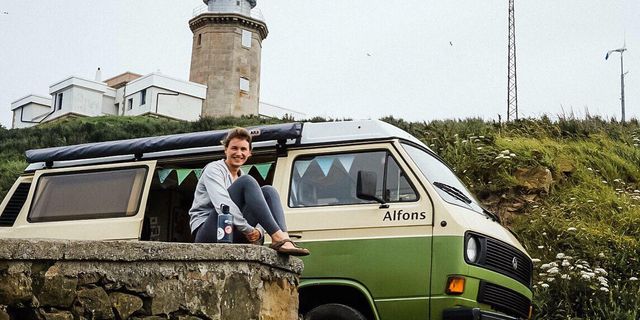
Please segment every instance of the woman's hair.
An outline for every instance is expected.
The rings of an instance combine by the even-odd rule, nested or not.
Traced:
[[[245,140],[249,142],[249,148],[251,151],[252,147],[252,137],[249,132],[249,131],[244,128],[239,127],[235,127],[237,128],[230,129],[227,135],[222,142],[222,143],[226,149],[229,145],[230,141],[235,138]]]

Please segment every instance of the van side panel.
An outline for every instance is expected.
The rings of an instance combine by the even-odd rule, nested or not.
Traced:
[[[303,278],[323,278],[330,277],[340,279],[349,279],[360,283],[369,290],[375,301],[381,319],[415,319],[420,315],[428,314],[428,301],[429,273],[427,269],[431,262],[431,237],[425,235],[420,237],[394,238],[381,238],[326,241],[317,241],[304,242],[304,246],[310,249],[313,254],[303,258],[305,269],[303,273]]]

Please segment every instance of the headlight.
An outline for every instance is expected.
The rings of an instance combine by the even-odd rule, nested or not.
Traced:
[[[476,237],[472,236],[469,236],[467,240],[466,247],[466,252],[465,250],[467,260],[472,263],[473,263],[477,262],[479,255],[480,248],[479,243]]]

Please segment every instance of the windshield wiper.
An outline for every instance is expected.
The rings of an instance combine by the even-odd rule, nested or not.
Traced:
[[[468,197],[461,191],[455,187],[449,185],[444,183],[438,182],[434,182],[433,185],[439,188],[455,198],[467,204],[471,204],[472,200]]]

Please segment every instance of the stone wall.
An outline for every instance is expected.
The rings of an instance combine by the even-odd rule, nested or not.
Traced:
[[[302,260],[277,254],[269,248],[249,245],[193,244],[142,242],[109,242],[0,239],[0,320],[135,319],[178,319],[185,320],[208,319],[252,319],[295,320],[298,316],[298,277],[302,270]]]

